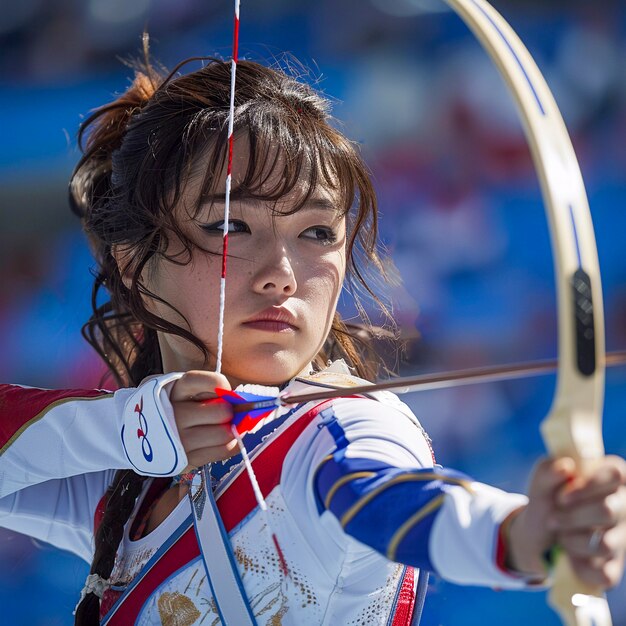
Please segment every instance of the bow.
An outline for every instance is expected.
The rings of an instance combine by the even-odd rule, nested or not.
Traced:
[[[558,339],[559,353],[556,390],[551,411],[540,426],[544,441],[550,455],[574,457],[580,472],[588,471],[595,461],[604,455],[601,427],[605,368],[603,312],[598,258],[590,213],[583,181],[572,145],[558,108],[546,83],[529,53],[507,22],[485,0],[445,0],[478,38],[499,69],[517,103],[540,181],[551,232],[558,300]],[[577,581],[566,555],[560,555],[554,571],[550,601],[566,626],[612,626],[607,601],[601,592]]]

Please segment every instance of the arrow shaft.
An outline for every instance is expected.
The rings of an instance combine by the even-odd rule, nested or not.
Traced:
[[[405,377],[364,385],[328,389],[318,392],[280,396],[277,400],[282,405],[292,405],[305,402],[329,399],[349,395],[365,394],[385,390],[393,390],[398,394],[459,386],[463,385],[519,379],[537,375],[543,375],[556,371],[558,364],[556,359],[541,360],[505,365],[480,367],[447,372],[426,374],[410,377]],[[606,366],[611,367],[626,364],[626,351],[617,351],[606,354]],[[267,408],[270,401],[265,400],[260,402],[250,402],[237,405],[237,413],[245,413],[261,408]]]

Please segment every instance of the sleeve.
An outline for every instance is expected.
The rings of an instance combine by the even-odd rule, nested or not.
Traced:
[[[172,407],[168,395],[173,383],[182,374],[169,374],[147,380],[137,388],[123,389],[113,393],[95,390],[45,390],[13,385],[0,385],[0,525],[25,533],[86,557],[90,550],[94,511],[116,470],[128,468],[147,476],[167,476],[179,474],[187,465],[187,458],[178,436]]]
[[[340,399],[334,402],[324,416],[327,446],[326,454],[313,469],[313,489],[320,515],[332,514],[344,533],[394,561],[429,570],[452,582],[506,588],[525,588],[532,582],[505,569],[500,532],[503,521],[515,510],[526,504],[526,496],[511,494],[475,481],[460,472],[434,465],[427,436],[409,409],[392,394],[385,394],[379,401],[365,398]]]
[[[168,394],[172,383],[182,374],[169,374],[149,379],[137,388],[122,389],[114,393],[99,391],[70,390],[54,391],[30,388],[13,385],[0,385],[0,498],[30,485],[102,470],[132,468],[140,474],[148,476],[174,476],[186,467],[187,459],[179,439],[172,408]]]
[[[29,536],[73,553],[88,562],[92,560],[95,511],[107,488],[114,478],[115,470],[111,470],[77,476],[65,479],[53,480],[28,487],[0,499],[0,526]]]

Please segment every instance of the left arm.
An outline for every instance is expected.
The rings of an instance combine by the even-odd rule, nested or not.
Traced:
[[[500,526],[511,513],[526,505],[526,496],[507,493],[475,481],[459,472],[434,466],[426,436],[407,407],[388,393],[389,401],[383,403],[363,398],[341,399],[332,404],[332,416],[324,419],[326,429],[336,444],[316,468],[313,484],[320,514],[332,513],[346,534],[393,560],[433,571],[452,582],[511,588],[526,587],[535,577],[517,576],[503,566]]]
[[[544,554],[556,543],[570,554],[576,572],[582,580],[604,587],[614,586],[622,577],[626,544],[626,461],[618,457],[607,457],[587,480],[576,477],[574,464],[570,459],[546,460],[538,465],[529,488],[529,497],[508,493],[476,481],[454,470],[434,466],[427,453],[428,445],[425,435],[408,409],[396,400],[391,405],[364,399],[345,399],[333,403],[333,419],[327,421],[326,428],[334,433],[335,446],[318,465],[314,475],[314,488],[320,514],[328,511],[336,518],[344,532],[392,560],[434,571],[451,582],[506,588],[524,588],[544,582],[547,575]]]

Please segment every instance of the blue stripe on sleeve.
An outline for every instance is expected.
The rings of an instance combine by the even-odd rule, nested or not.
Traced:
[[[462,473],[440,467],[410,470],[400,469],[381,462],[363,458],[347,458],[344,452],[339,459],[337,454],[327,456],[319,466],[315,476],[315,490],[320,512],[328,510],[336,516],[346,533],[369,546],[393,560],[417,567],[434,570],[428,552],[429,537],[435,518],[449,489],[461,488],[470,489],[470,479]]]
[[[325,428],[330,434],[332,436],[336,446],[334,454],[339,457],[343,457],[345,450],[349,444],[345,431],[337,419],[335,415],[333,406],[331,405],[320,412],[321,421],[320,427]]]
[[[353,459],[335,453],[324,459],[318,468],[315,476],[316,492],[318,503],[322,511],[328,508],[326,501],[330,494],[334,500],[336,496],[342,502],[344,492],[349,495],[349,490],[340,489],[341,480],[347,481],[365,472],[370,474],[390,468],[387,464],[373,460],[357,458]],[[352,502],[346,501],[346,509]]]

